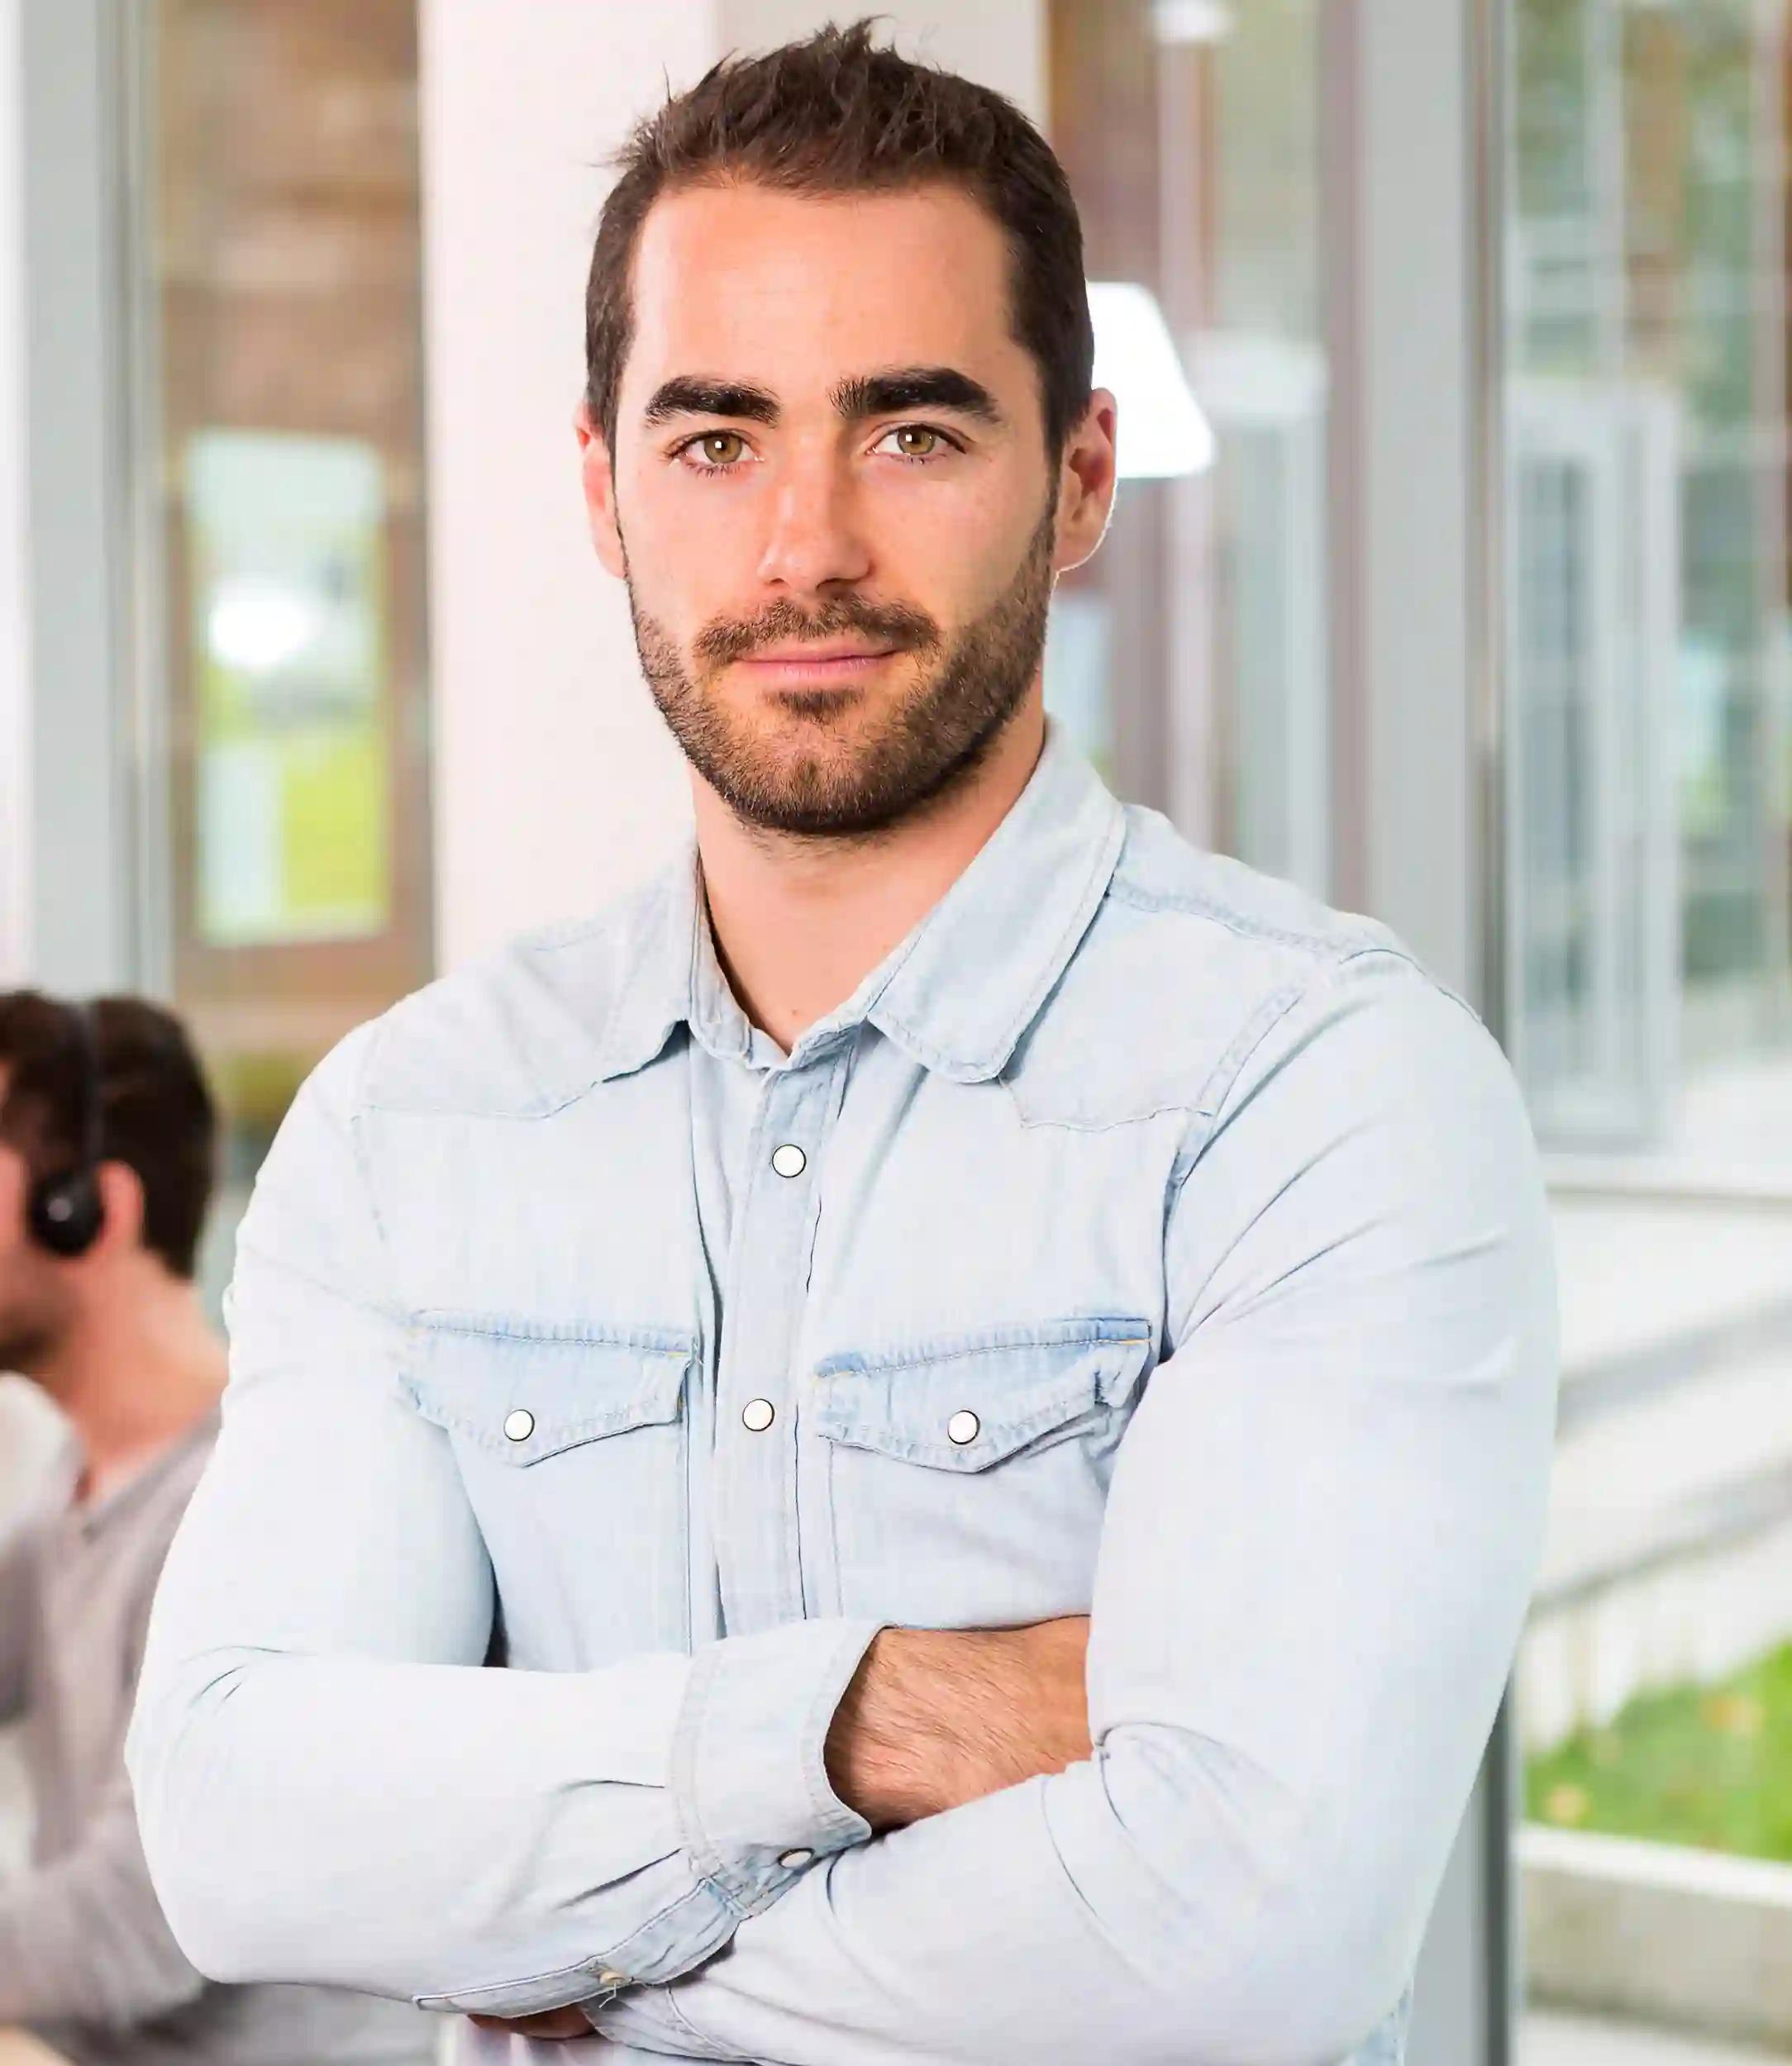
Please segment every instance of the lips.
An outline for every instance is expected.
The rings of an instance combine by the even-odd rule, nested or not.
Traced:
[[[887,658],[891,649],[872,649],[821,644],[811,646],[783,649],[772,649],[747,656],[746,664],[773,665],[807,665]]]
[[[810,652],[746,658],[739,664],[755,677],[757,685],[770,688],[825,686],[846,687],[875,673],[893,655],[888,650],[866,652],[851,650],[833,655]]]

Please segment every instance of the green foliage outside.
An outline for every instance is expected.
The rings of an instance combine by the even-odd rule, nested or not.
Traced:
[[[1792,1645],[1789,1643],[1717,1685],[1676,1688],[1636,1697],[1604,1729],[1581,1730],[1551,1751],[1527,1762],[1526,1811],[1528,1819],[1556,1826],[1695,1846],[1770,1859],[1792,1860]]]

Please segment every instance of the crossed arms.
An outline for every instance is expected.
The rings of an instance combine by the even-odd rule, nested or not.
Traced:
[[[580,1673],[482,1670],[493,1621],[492,1573],[443,1439],[382,1383],[399,1339],[349,1134],[357,1035],[314,1076],[274,1150],[239,1245],[232,1382],[218,1452],[182,1527],[159,1597],[130,1752],[147,1854],[177,1938],[217,1978],[331,1983],[506,2019],[580,2005],[599,2031],[650,2049],[825,2066],[910,2060],[1305,2066],[1346,2055],[1394,2006],[1406,1983],[1518,1640],[1541,1545],[1556,1386],[1554,1284],[1542,1185],[1515,1084],[1485,1028],[1394,956],[1366,955],[1324,973],[1269,1027],[1226,1096],[1168,1221],[1169,1344],[1117,1457],[1098,1563],[1087,1655],[1087,1749],[1020,1730],[898,1776],[855,1764],[874,1627],[813,1621]]]

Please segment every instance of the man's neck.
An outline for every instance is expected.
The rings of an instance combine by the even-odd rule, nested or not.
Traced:
[[[205,1317],[196,1288],[156,1271],[129,1297],[98,1303],[81,1313],[34,1378],[70,1422],[81,1445],[85,1463],[75,1497],[83,1505],[104,1497],[193,1429],[213,1408],[224,1387],[226,1369],[226,1346]]]
[[[971,779],[934,809],[873,835],[838,839],[789,837],[743,825],[702,782],[693,780],[697,835],[711,922],[720,963],[747,1017],[788,1051],[806,1029],[836,1008],[945,895],[1004,818],[1031,777],[1043,742],[1043,718],[1036,700],[1030,701],[1002,735]]]

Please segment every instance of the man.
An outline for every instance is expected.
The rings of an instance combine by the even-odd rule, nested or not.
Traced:
[[[149,1883],[122,1756],[151,1596],[168,1544],[214,1440],[226,1359],[193,1278],[212,1179],[215,1115],[198,1064],[178,1021],[150,1003],[121,996],[78,1010],[27,990],[0,995],[0,1366],[35,1383],[67,1421],[67,1442],[26,1522],[0,1543],[0,1722],[24,1717],[23,1749],[36,1810],[31,1868],[0,1885],[0,2026],[27,2026],[80,2066],[324,2066],[324,2062],[424,2062],[429,2026],[413,2010],[314,1989],[209,1985],[175,1945]]]
[[[1513,1654],[1539,1550],[1555,1398],[1554,1301],[1543,1189],[1517,1088],[1487,1031],[1379,924],[1325,908],[1118,805],[1041,715],[1041,646],[1053,578],[1096,550],[1113,497],[1113,397],[1089,386],[1091,345],[1075,206],[1042,140],[998,96],[877,49],[865,25],[718,68],[636,133],[596,238],[579,445],[596,551],[628,587],[644,669],[692,772],[695,845],[636,895],[436,985],[347,1040],[309,1082],[263,1171],[239,1249],[226,1426],[160,1597],[131,1754],[152,1864],[181,1942],[206,1971],[336,1981],[471,2014],[462,2057],[512,2059],[595,2029],[620,2057],[1049,2066],[1397,2060],[1419,1940]]]

